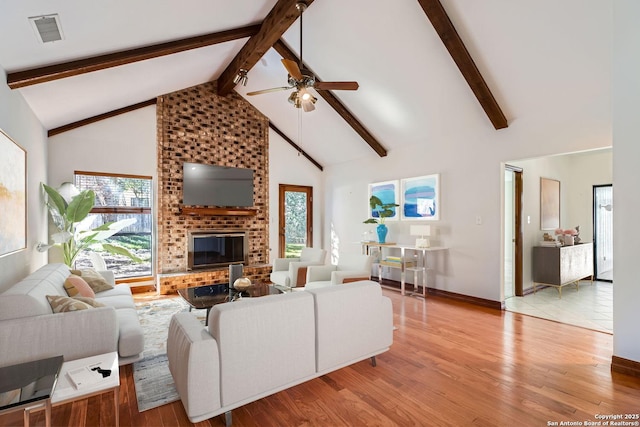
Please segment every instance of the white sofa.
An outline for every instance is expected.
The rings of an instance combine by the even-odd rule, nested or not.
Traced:
[[[383,296],[379,284],[371,281],[361,281],[350,285],[254,298],[216,305],[210,312],[208,329],[190,313],[174,314],[169,327],[167,350],[170,370],[189,419],[195,423],[225,413],[228,425],[231,421],[231,410],[269,395],[365,359],[372,358],[388,350],[393,340],[393,316],[390,299]],[[375,370],[371,369],[371,376],[375,377]]]
[[[308,266],[324,264],[326,256],[326,250],[315,248],[306,247],[302,248],[300,257],[284,258],[275,258],[270,276],[271,283],[272,282],[283,290],[287,290],[291,288],[304,286]]]
[[[46,296],[51,295],[67,296],[63,283],[71,272],[66,265],[53,263],[42,267],[0,294],[0,367],[62,354],[66,361],[115,351],[119,352],[119,361],[121,365],[131,363],[141,358],[144,347],[143,333],[137,315],[130,288],[126,285],[115,285],[113,273],[109,271],[100,271],[101,275],[115,288],[95,294],[96,300],[107,306],[62,313],[53,313]]]

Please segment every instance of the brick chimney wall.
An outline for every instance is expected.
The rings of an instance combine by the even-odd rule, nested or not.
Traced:
[[[247,230],[249,245],[249,266],[259,266],[268,263],[268,136],[269,120],[234,91],[224,98],[217,95],[216,81],[160,96],[157,101],[158,213],[157,263],[156,270],[159,274],[187,273],[187,234],[191,230],[228,229],[228,228]],[[183,162],[192,162],[254,169],[254,205],[257,209],[257,216],[199,216],[181,215]],[[173,289],[184,286],[169,286]]]

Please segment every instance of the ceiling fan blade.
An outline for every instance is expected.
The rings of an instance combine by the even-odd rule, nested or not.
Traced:
[[[268,93],[286,90],[292,89],[292,87],[288,86],[286,87],[279,87],[261,90],[250,92],[249,91],[246,95],[250,96]]]
[[[298,65],[295,61],[288,59],[281,59],[282,63],[290,75],[296,79],[297,80],[302,80],[303,76]]]
[[[358,83],[354,81],[350,82],[324,82],[316,81],[314,85],[314,89],[325,90],[357,90],[359,87]]]

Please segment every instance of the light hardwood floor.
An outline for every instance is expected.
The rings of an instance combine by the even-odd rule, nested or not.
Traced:
[[[237,409],[233,411],[233,425],[238,426],[547,426],[554,422],[598,421],[597,414],[640,414],[640,379],[610,372],[612,335],[510,312],[505,312],[431,296],[426,301],[415,297],[403,297],[391,290],[383,290],[392,299],[396,329],[391,350],[379,356],[377,368],[364,361]],[[122,426],[191,426],[180,401],[141,413],[137,409],[131,365],[121,370],[120,422]],[[53,426],[111,426],[114,420],[111,404],[112,395],[107,395],[53,408]],[[22,425],[20,414],[0,417],[0,425]],[[200,423],[196,426],[224,426],[221,416]],[[32,425],[44,426],[43,412],[32,417]]]

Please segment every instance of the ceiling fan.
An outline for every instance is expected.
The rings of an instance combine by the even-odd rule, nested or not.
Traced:
[[[317,81],[315,76],[309,71],[303,68],[302,53],[302,34],[303,24],[302,17],[307,5],[304,1],[299,1],[295,4],[300,14],[300,52],[299,63],[289,59],[282,59],[282,63],[288,73],[288,86],[279,87],[255,91],[246,93],[250,96],[286,90],[295,89],[291,94],[287,100],[297,108],[301,108],[306,112],[314,111],[317,98],[308,90],[311,88],[322,90],[357,90],[359,86],[357,82],[353,81],[325,82]]]

